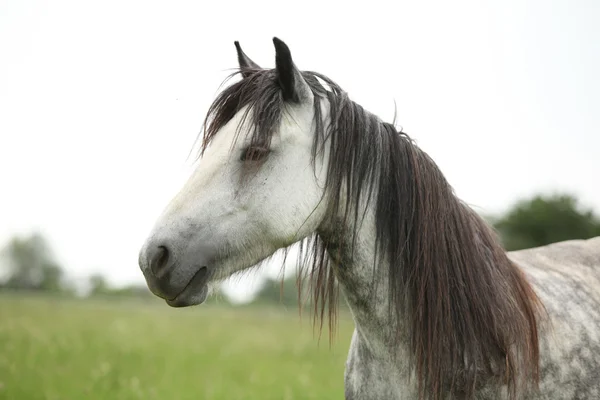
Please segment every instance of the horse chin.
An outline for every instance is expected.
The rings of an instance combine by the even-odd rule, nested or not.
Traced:
[[[189,287],[173,299],[169,299],[165,300],[168,305],[175,308],[179,308],[193,306],[202,304],[206,299],[208,295],[208,286],[206,284],[199,288],[197,287]]]

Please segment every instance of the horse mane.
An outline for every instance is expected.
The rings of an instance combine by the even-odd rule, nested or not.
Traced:
[[[348,226],[357,227],[362,214],[357,205],[375,203],[376,249],[379,266],[387,268],[392,322],[399,333],[402,327],[408,332],[412,365],[415,369],[420,399],[440,400],[447,391],[459,393],[466,399],[472,399],[476,388],[493,378],[500,385],[507,385],[509,397],[516,398],[518,392],[527,382],[537,385],[539,376],[538,313],[542,309],[539,300],[520,269],[509,260],[495,233],[479,215],[458,199],[440,170],[429,156],[415,145],[409,136],[365,110],[350,99],[336,83],[316,72],[302,72],[303,77],[315,96],[313,162],[327,141],[331,149],[325,188],[330,216],[343,209]],[[201,149],[201,155],[221,128],[247,105],[243,119],[251,118],[250,142],[255,146],[269,146],[272,135],[277,130],[286,107],[275,71],[257,69],[223,90],[210,107],[205,120]],[[329,317],[330,334],[336,322],[337,288],[325,242],[317,233],[300,243],[301,254],[308,257],[308,279],[312,294],[315,319],[322,325],[326,313]],[[328,100],[330,123],[324,126],[320,100]]]

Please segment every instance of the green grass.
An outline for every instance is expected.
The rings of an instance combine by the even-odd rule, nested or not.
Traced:
[[[171,309],[163,303],[150,301],[146,304],[128,300],[73,300],[39,296],[0,295],[0,399],[20,400],[39,399],[100,399],[104,400],[137,399],[343,399],[343,371],[353,325],[348,316],[342,316],[334,344],[330,348],[325,327],[320,342],[312,327],[310,316],[298,317],[297,309],[241,307],[237,308],[215,305],[202,306],[184,309]]]

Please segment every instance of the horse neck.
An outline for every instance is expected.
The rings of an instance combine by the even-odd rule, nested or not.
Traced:
[[[388,276],[386,255],[380,255],[375,263],[376,250],[375,233],[375,217],[373,209],[368,209],[359,227],[344,225],[342,215],[337,218],[331,219],[327,225],[321,226],[318,233],[324,242],[331,261],[333,270],[344,297],[349,307],[360,338],[372,351],[384,355],[390,355],[390,351],[408,351],[408,343],[404,349],[398,341],[398,332],[391,327],[397,324],[390,324],[393,314],[389,312],[390,299],[388,287]],[[401,334],[401,342],[409,343],[407,334]],[[406,328],[405,324],[400,323],[400,326]],[[350,245],[354,239],[354,246]]]
[[[475,363],[477,370],[484,374],[484,380],[491,377],[508,376],[511,392],[530,373],[534,381],[538,378],[538,337],[536,319],[539,305],[537,297],[518,268],[508,261],[503,263],[505,254],[491,238],[486,224],[478,220],[476,229],[467,229],[467,232],[452,232],[469,239],[471,255],[476,253],[481,258],[468,267],[472,267],[471,277],[477,277],[476,282],[465,295],[470,305],[479,307],[479,313],[486,322],[480,323],[471,314],[468,327],[472,327],[477,335],[467,341],[457,335],[458,329],[450,332],[438,331],[438,335],[447,335],[451,349],[463,349],[457,363],[436,353],[428,353],[427,356],[440,366],[435,379],[441,380],[440,387],[458,379],[465,387],[459,388],[468,392],[477,381],[471,371],[453,372],[453,367],[462,366],[462,361]],[[410,307],[392,303],[392,296],[389,288],[390,274],[387,255],[377,251],[375,210],[373,206],[367,209],[364,218],[358,218],[359,226],[345,225],[342,221],[353,225],[354,219],[341,216],[319,228],[319,235],[324,242],[332,263],[333,271],[350,308],[358,332],[353,340],[358,340],[360,348],[366,347],[370,353],[369,362],[382,363],[398,367],[392,370],[401,372],[403,376],[411,377],[410,359],[415,359],[412,343],[415,336],[414,324],[411,323]],[[446,296],[440,308],[450,307],[454,315],[463,316],[459,307],[451,302],[452,297]],[[409,286],[404,287],[408,291],[399,294],[407,306],[410,297],[415,298]],[[484,283],[488,298],[477,298]],[[412,265],[396,265],[396,268],[413,268]],[[417,332],[431,333],[419,326]],[[492,256],[500,250],[504,256]],[[440,346],[433,335],[433,342],[428,342]],[[452,275],[456,273],[448,268],[447,273]],[[460,284],[472,284],[463,279]],[[477,352],[481,346],[486,352]],[[459,279],[458,274],[449,280]],[[428,312],[437,311],[429,307]],[[463,253],[453,255],[459,258]],[[483,268],[487,275],[481,275]],[[521,353],[523,360],[516,356]],[[464,212],[474,213],[464,208]],[[484,280],[489,275],[493,278]]]

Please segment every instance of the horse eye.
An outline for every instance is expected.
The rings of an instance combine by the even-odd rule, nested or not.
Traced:
[[[240,160],[243,161],[260,161],[268,155],[270,151],[268,148],[254,147],[247,147],[242,153]]]

